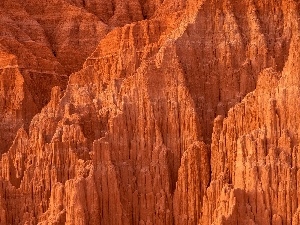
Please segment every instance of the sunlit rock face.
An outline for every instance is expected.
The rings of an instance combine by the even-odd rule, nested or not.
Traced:
[[[246,224],[271,225],[300,225],[299,149],[300,125],[300,58],[299,3],[295,0],[270,1],[254,0],[104,0],[2,0],[0,6],[0,224],[78,225],[82,224],[133,225],[242,225]]]

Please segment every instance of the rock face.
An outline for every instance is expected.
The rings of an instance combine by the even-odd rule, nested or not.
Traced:
[[[251,0],[234,1],[230,0],[136,0],[132,1],[72,0],[12,0],[0,2],[0,64],[1,68],[0,85],[0,146],[1,150],[0,171],[0,224],[113,224],[160,225],[253,224],[271,225],[300,224],[300,209],[298,179],[300,120],[298,116],[300,102],[300,58],[299,3],[294,0],[271,1]]]
[[[140,3],[134,7],[127,9],[129,3],[123,3],[115,10],[114,3],[106,1],[102,3],[96,1],[80,2],[65,0],[44,0],[40,1],[28,0],[2,0],[0,4],[0,79],[1,83],[0,96],[0,131],[4,134],[0,138],[0,153],[6,152],[11,144],[17,131],[23,124],[27,130],[31,119],[49,102],[51,87],[58,86],[64,89],[66,85],[68,75],[79,70],[86,59],[94,50],[100,41],[113,27],[143,19],[142,7]],[[125,8],[132,13],[126,13]]]

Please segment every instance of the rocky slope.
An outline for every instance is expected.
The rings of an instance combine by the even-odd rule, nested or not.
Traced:
[[[40,1],[28,0],[2,0],[0,4],[0,46],[1,94],[0,107],[1,117],[0,132],[4,134],[0,139],[0,146],[1,152],[7,151],[13,140],[18,129],[24,124],[27,130],[33,116],[40,111],[42,107],[50,101],[51,87],[60,86],[64,89],[66,85],[68,75],[79,70],[86,59],[94,50],[100,41],[113,27],[122,26],[131,22],[140,20],[154,13],[157,4],[122,2],[115,9],[115,3],[107,1],[103,2],[96,1],[44,0]]]
[[[2,133],[0,171],[0,220],[2,224],[180,224],[194,225],[219,224],[299,224],[298,152],[299,120],[299,43],[299,3],[294,0],[269,1],[255,0],[174,0],[156,1],[152,0],[118,1],[87,0],[15,1],[0,2],[1,46],[1,114],[0,127]]]

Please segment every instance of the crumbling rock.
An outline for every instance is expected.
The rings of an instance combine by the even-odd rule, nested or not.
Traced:
[[[1,90],[1,128],[4,132],[0,165],[0,224],[140,224],[178,224],[195,225],[204,224],[299,224],[298,190],[298,152],[299,120],[297,116],[299,101],[299,58],[298,3],[294,1],[225,0],[207,1],[178,0],[174,1],[85,1],[57,0],[36,2],[31,0],[0,3],[3,18],[0,22],[12,38],[0,40]],[[65,91],[63,82],[70,73]]]

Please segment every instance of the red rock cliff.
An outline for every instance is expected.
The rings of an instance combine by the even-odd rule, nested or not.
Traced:
[[[0,2],[0,64],[1,68],[0,105],[1,156],[0,167],[0,218],[1,224],[159,224],[201,225],[212,224],[299,224],[298,178],[299,94],[300,81],[299,76],[299,2],[291,0],[274,1],[248,0],[223,0],[107,1],[85,0],[17,1]]]

